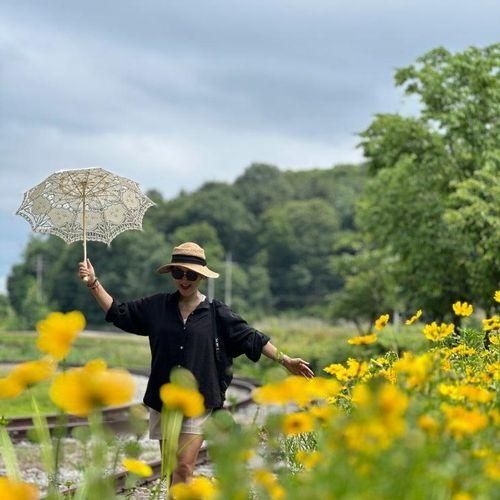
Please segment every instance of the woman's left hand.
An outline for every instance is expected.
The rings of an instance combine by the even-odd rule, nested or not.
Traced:
[[[282,362],[282,364],[287,370],[293,374],[297,375],[301,375],[307,378],[314,378],[314,372],[309,368],[309,363],[300,358],[290,358],[289,356],[285,356]]]

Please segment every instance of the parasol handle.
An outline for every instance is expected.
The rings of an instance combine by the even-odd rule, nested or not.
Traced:
[[[83,199],[82,197],[83,203],[82,217],[83,223],[82,222],[83,229],[83,262],[87,263],[87,259],[86,238],[86,202],[85,198],[86,182],[83,182]],[[83,282],[88,282],[88,276],[85,276],[81,278]]]

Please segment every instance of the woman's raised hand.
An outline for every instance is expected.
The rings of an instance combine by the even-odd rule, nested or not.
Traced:
[[[79,276],[81,280],[87,281],[91,283],[95,280],[96,276],[95,275],[95,271],[89,259],[86,260],[88,261],[84,262],[83,261],[79,263]]]

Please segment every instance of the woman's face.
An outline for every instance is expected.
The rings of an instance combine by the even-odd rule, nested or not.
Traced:
[[[171,273],[173,279],[176,287],[182,297],[189,297],[196,293],[197,293],[202,277],[202,276],[197,273],[182,266],[176,266],[172,268]]]

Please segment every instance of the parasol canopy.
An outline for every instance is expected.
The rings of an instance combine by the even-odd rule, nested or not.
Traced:
[[[35,232],[52,234],[61,238],[67,243],[83,240],[84,254],[84,261],[86,261],[86,240],[99,241],[108,244],[119,234],[126,230],[142,230],[142,221],[146,210],[155,204],[140,189],[138,183],[124,177],[116,175],[99,167],[57,171],[39,184],[25,192],[23,201],[16,213],[28,221]]]

